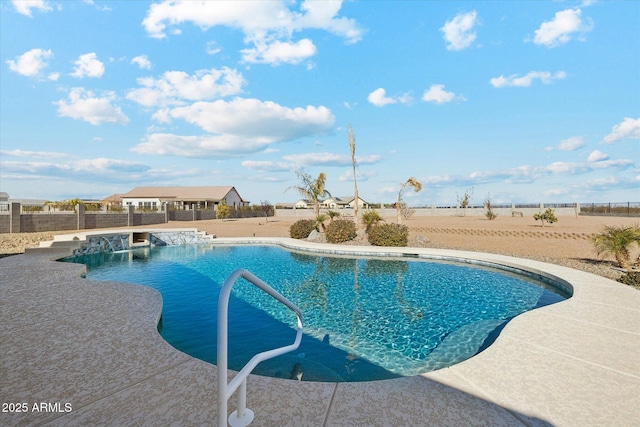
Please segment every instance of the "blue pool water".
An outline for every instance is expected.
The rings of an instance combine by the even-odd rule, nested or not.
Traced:
[[[236,268],[246,268],[300,307],[303,313],[305,334],[299,350],[259,364],[253,373],[290,379],[295,365],[303,370],[303,380],[320,381],[366,381],[418,374],[452,365],[473,356],[486,347],[508,320],[526,311],[566,299],[556,289],[530,278],[488,268],[445,262],[415,260],[332,257],[293,252],[272,246],[237,246],[185,245],[147,248],[118,253],[103,253],[67,259],[87,264],[87,278],[94,280],[117,280],[148,285],[160,291],[163,297],[163,312],[159,329],[163,337],[176,348],[193,356],[212,363],[216,362],[216,309],[219,290],[226,277]],[[241,278],[233,288],[229,311],[229,368],[239,370],[255,353],[293,343],[295,335],[295,316],[286,308]]]

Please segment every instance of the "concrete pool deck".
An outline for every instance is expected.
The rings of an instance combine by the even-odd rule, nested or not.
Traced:
[[[636,426],[640,424],[640,292],[617,282],[576,270],[541,262],[484,253],[411,248],[384,248],[323,245],[282,238],[219,239],[215,243],[261,242],[324,252],[406,253],[477,260],[483,262],[506,265],[559,278],[573,287],[573,296],[566,301],[522,314],[507,324],[496,341],[482,353],[454,366],[414,377],[363,383],[315,383],[249,376],[247,406],[255,412],[255,426],[406,426],[410,425],[563,426]],[[0,425],[216,425],[216,367],[175,350],[156,332],[162,305],[160,294],[151,288],[116,282],[94,282],[81,278],[85,266],[52,261],[69,254],[69,249],[52,247],[0,259],[0,394],[3,406],[0,416]],[[16,405],[26,404],[26,412],[15,413]],[[229,413],[234,410],[234,399],[229,400]]]

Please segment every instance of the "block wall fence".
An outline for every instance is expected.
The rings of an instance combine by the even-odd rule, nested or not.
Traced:
[[[159,224],[171,221],[191,221],[216,219],[216,212],[210,209],[172,210],[157,212],[136,212],[133,206],[128,206],[128,210],[121,212],[86,212],[84,205],[78,205],[75,212],[46,212],[22,213],[20,203],[11,203],[0,214],[0,233],[38,232],[49,231],[80,230]],[[494,212],[501,216],[531,216],[551,206],[557,216],[595,215],[640,216],[637,211],[640,204],[634,203],[634,212],[628,214],[595,212],[586,205],[582,206],[578,203],[560,205],[539,203],[525,206],[513,204],[494,208]],[[445,207],[437,206],[414,208],[415,217],[434,216],[483,216],[486,212],[486,208],[477,206],[467,208],[465,212],[460,206]],[[294,209],[276,208],[272,216],[287,218],[314,218],[314,209]],[[394,217],[397,211],[392,208],[375,209],[384,217]],[[347,218],[353,216],[352,209],[338,209],[340,213]]]

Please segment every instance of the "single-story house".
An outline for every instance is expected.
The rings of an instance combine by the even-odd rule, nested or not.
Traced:
[[[293,206],[295,209],[310,209],[314,208],[314,204],[311,200],[305,199],[301,199],[296,202]]]
[[[327,199],[322,202],[321,207],[329,209],[335,209],[354,208],[355,204],[355,198],[352,196],[346,196],[344,197],[332,197]],[[368,208],[369,204],[364,200],[358,196],[358,206],[362,208]]]
[[[214,208],[224,199],[227,206],[234,208],[250,205],[248,201],[244,200],[233,186],[188,186],[186,187],[137,187],[127,193],[121,195],[123,206],[131,205],[142,208],[158,208],[164,205],[172,206],[177,209],[189,209],[198,208],[203,209],[210,208]]]
[[[100,202],[102,206],[108,206],[106,207],[122,205],[122,194],[114,194],[112,195],[107,197]]]

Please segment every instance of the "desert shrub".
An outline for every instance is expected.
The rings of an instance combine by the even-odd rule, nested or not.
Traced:
[[[351,240],[355,238],[357,234],[355,225],[354,221],[348,220],[335,220],[328,225],[326,229],[326,238],[327,242],[332,243],[339,243]]]
[[[630,271],[618,278],[617,281],[624,284],[640,288],[640,272],[634,271]]]
[[[216,210],[216,217],[221,219],[223,220],[228,217],[229,217],[231,213],[231,209],[230,207],[226,205],[226,203],[225,199],[222,199],[219,203]]]
[[[377,246],[391,246],[404,247],[408,245],[408,227],[400,224],[382,224],[372,227],[368,234],[368,240],[370,244]]]
[[[307,238],[310,234],[316,227],[316,221],[309,219],[301,219],[292,224],[290,228],[290,237],[298,239],[303,239]]]
[[[490,199],[490,195],[487,195],[487,197],[484,202],[484,206],[486,209],[485,215],[487,219],[492,220],[494,220],[498,215],[494,210]]]
[[[402,201],[400,209],[403,219],[410,219],[415,213],[415,209],[411,208],[410,208],[408,204]]]
[[[546,220],[549,224],[553,224],[553,223],[558,221],[558,220],[553,209],[552,208],[548,208],[544,213],[539,212],[539,213],[534,214],[533,217],[536,221],[540,220],[542,225],[543,227]]]

